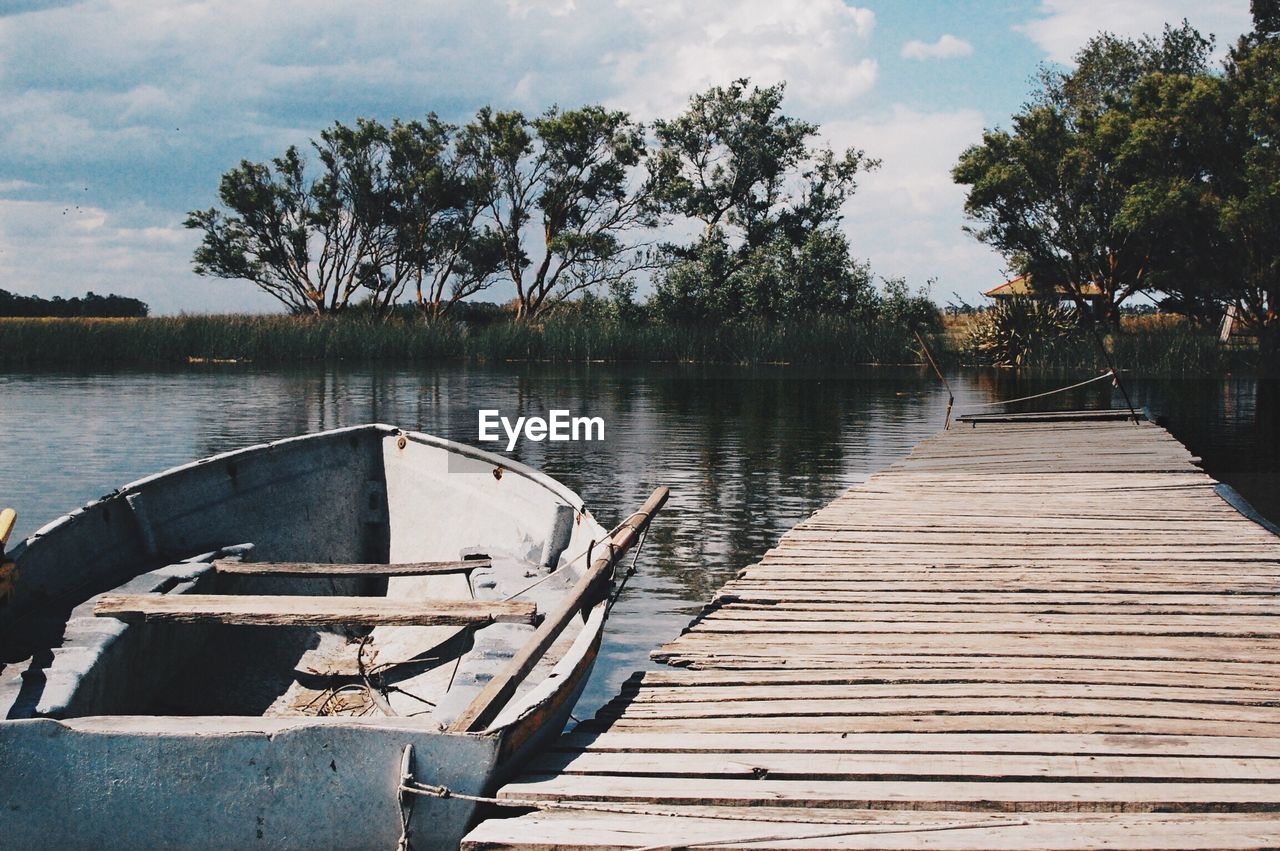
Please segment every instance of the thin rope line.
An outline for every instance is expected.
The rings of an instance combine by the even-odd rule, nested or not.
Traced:
[[[563,575],[562,571],[576,563],[580,559],[591,554],[596,541],[592,540],[585,550],[565,563],[554,568],[551,572],[503,599],[509,601],[523,594],[553,577],[558,577]],[[629,515],[612,529],[607,532],[606,539],[610,540],[626,523],[637,517],[645,514],[645,512],[637,511]],[[643,534],[647,534],[647,525]]]
[[[985,407],[1003,405],[1040,398],[1071,390],[1108,378],[1116,376],[1113,370],[1109,370],[1098,376],[1067,386],[1040,393],[1012,399],[981,403],[968,403],[964,406],[968,408],[977,407]]]

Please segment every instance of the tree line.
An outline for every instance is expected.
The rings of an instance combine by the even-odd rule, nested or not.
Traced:
[[[357,306],[388,315],[407,297],[431,319],[458,313],[458,304],[502,281],[513,285],[517,319],[531,319],[577,295],[610,293],[616,301],[630,302],[640,275],[654,282],[653,309],[672,321],[787,316],[867,310],[877,297],[867,264],[855,261],[838,223],[860,173],[878,164],[859,149],[836,151],[817,142],[820,127],[782,113],[783,85],[758,87],[743,79],[695,95],[681,115],[644,125],[623,112],[595,105],[564,110],[554,107],[536,116],[484,107],[466,125],[449,124],[433,114],[420,121],[335,123],[312,141],[307,157],[296,145],[268,163],[242,162],[221,177],[218,207],[191,212],[185,225],[203,233],[193,261],[198,274],[250,280],[296,313],[337,313]],[[693,235],[685,244],[655,238],[662,224]]]
[[[1231,305],[1244,326],[1259,335],[1265,364],[1274,362],[1280,350],[1280,7],[1274,0],[1254,0],[1254,30],[1240,38],[1219,67],[1209,61],[1214,41],[1184,21],[1156,35],[1131,40],[1103,32],[1078,52],[1071,70],[1044,69],[1027,105],[1012,117],[1012,128],[990,130],[962,155],[952,174],[956,182],[968,187],[965,207],[975,235],[1003,253],[1016,273],[1028,273],[1037,287],[1064,287],[1084,313],[1085,301],[1097,293],[1095,313],[1110,324],[1118,321],[1119,306],[1137,293],[1160,294],[1166,306],[1205,320],[1217,319]]]
[[[84,297],[63,298],[58,295],[48,299],[37,296],[24,296],[0,289],[0,317],[146,317],[149,313],[149,305],[137,299],[113,294],[101,296],[89,291]]]

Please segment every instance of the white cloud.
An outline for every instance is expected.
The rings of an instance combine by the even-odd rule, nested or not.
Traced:
[[[1017,31],[1023,32],[1045,51],[1049,59],[1067,65],[1088,39],[1103,31],[1131,37],[1160,33],[1166,23],[1176,24],[1185,18],[1202,32],[1217,34],[1217,53],[1222,54],[1240,34],[1252,27],[1248,3],[1241,0],[1126,0],[1122,4],[1110,0],[1043,0],[1040,6],[1041,18],[1013,27]]]
[[[937,279],[934,295],[944,302],[957,290],[973,304],[979,292],[1002,279],[1003,260],[999,255],[962,232],[964,188],[953,183],[949,172],[963,150],[981,136],[984,116],[976,110],[924,112],[897,105],[886,115],[827,124],[824,135],[836,146],[856,145],[882,160],[881,168],[864,176],[849,207],[846,223],[855,255],[868,258],[876,275],[906,277],[913,287]]]
[[[605,64],[611,67],[616,101],[648,117],[676,112],[692,93],[745,76],[762,85],[787,80],[791,105],[807,112],[845,106],[874,87],[878,73],[878,63],[867,55],[867,44],[876,24],[871,10],[850,6],[838,0],[620,0],[617,8],[630,16],[628,41],[605,56]]]
[[[140,296],[160,312],[183,310],[271,309],[275,304],[246,283],[197,278],[189,269],[196,236],[180,227],[187,210],[213,203],[218,174],[243,157],[260,161],[306,139],[331,122],[363,115],[415,117],[433,109],[456,121],[484,103],[530,109],[600,101],[648,119],[677,112],[694,92],[744,76],[761,85],[787,80],[787,112],[819,122],[856,114],[881,72],[870,50],[877,21],[872,11],[837,0],[446,0],[417,4],[372,0],[358,6],[339,0],[124,2],[85,0],[68,9],[56,3],[24,15],[0,17],[0,172],[0,193],[23,193],[0,203],[0,286],[27,292],[70,295],[90,290]],[[942,196],[920,176],[913,186],[905,176],[901,188],[913,202],[934,209]],[[885,230],[876,240],[908,240]]]
[[[0,199],[0,288],[28,295],[69,297],[91,291],[101,294],[113,293],[143,299],[157,313],[175,313],[184,310],[220,312],[231,310],[273,310],[277,304],[247,283],[198,278],[190,269],[190,256],[199,238],[192,232],[171,223],[168,215],[141,207],[118,213],[94,206]]]
[[[949,34],[944,34],[937,41],[929,43],[918,40],[912,40],[905,43],[900,54],[903,58],[918,60],[960,58],[972,55],[973,47],[968,41]]]

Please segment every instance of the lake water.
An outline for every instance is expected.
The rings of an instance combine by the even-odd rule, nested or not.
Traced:
[[[437,368],[395,369],[326,367],[267,371],[231,365],[158,372],[0,374],[0,501],[19,510],[18,539],[54,517],[131,480],[192,459],[266,440],[375,420],[476,444],[478,408],[496,408],[506,416],[541,415],[553,407],[606,420],[606,439],[599,443],[522,443],[512,455],[578,490],[606,526],[622,518],[660,484],[672,488],[672,498],[648,538],[637,574],[613,610],[599,664],[576,714],[588,718],[633,670],[649,666],[648,651],[675,636],[723,582],[759,557],[785,530],[850,486],[905,455],[917,441],[941,428],[948,396],[938,380],[923,369],[886,367],[822,371],[776,368],[642,366],[448,365]],[[1211,474],[1237,488],[1267,516],[1280,521],[1280,401],[1275,383],[1233,377],[1210,380],[1138,380],[1127,382],[1134,405],[1147,408],[1197,455]],[[969,370],[949,376],[960,408],[1036,393],[1080,380],[1082,376],[1026,378],[998,372]],[[1123,407],[1123,397],[1104,381],[1034,403],[1042,407]]]

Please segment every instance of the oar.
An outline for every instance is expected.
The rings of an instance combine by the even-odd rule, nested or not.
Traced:
[[[7,601],[12,592],[17,575],[17,567],[15,562],[4,557],[5,548],[12,533],[17,517],[16,511],[11,508],[0,509],[0,605]]]

